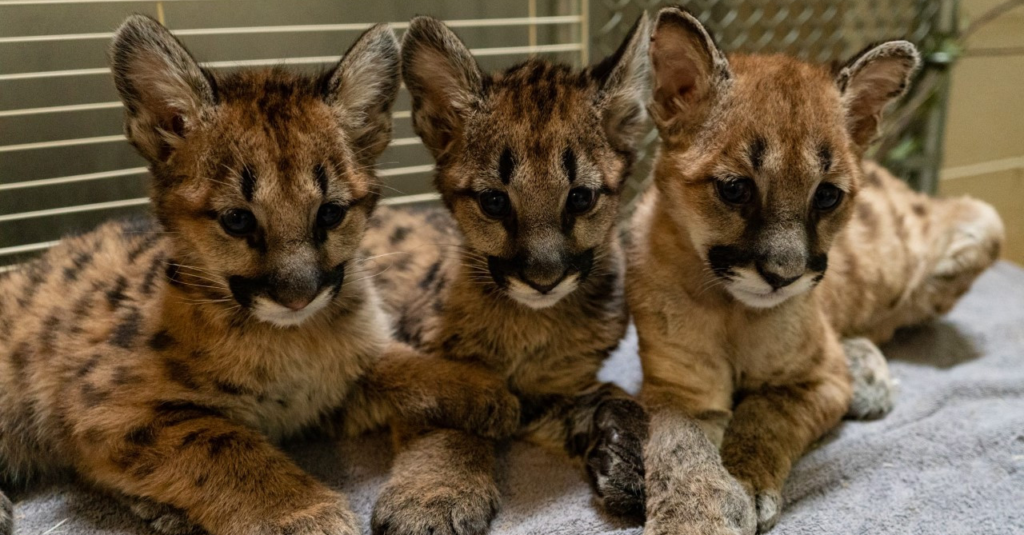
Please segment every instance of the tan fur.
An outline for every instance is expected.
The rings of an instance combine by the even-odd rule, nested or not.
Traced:
[[[334,70],[316,78],[279,71],[245,71],[216,78],[201,69],[169,32],[154,21],[136,15],[119,28],[112,51],[115,79],[126,106],[126,128],[133,144],[149,159],[154,177],[153,200],[158,220],[108,223],[90,233],[63,241],[34,263],[0,277],[0,479],[7,486],[56,472],[72,471],[90,484],[125,498],[160,530],[188,530],[195,524],[214,534],[355,534],[360,528],[344,497],[301,471],[272,443],[308,429],[337,429],[352,434],[396,419],[459,426],[496,437],[510,432],[518,420],[517,403],[499,382],[463,364],[424,357],[401,343],[389,341],[389,325],[356,249],[380,190],[370,164],[390,139],[390,107],[399,86],[397,41],[384,25],[368,30]],[[260,224],[243,236],[230,235],[221,223],[230,209],[251,210]],[[320,226],[318,213],[330,202],[346,208],[340,223]],[[373,62],[372,72],[358,66]]]
[[[620,192],[634,155],[637,125],[642,124],[646,82],[644,20],[612,59],[583,72],[535,59],[493,75],[482,74],[465,46],[442,23],[423,17],[414,20],[403,42],[403,76],[413,96],[414,127],[437,159],[436,184],[448,209],[381,210],[365,240],[367,257],[379,264],[377,281],[400,338],[432,354],[479,366],[502,378],[524,407],[521,435],[585,463],[600,496],[612,512],[642,511],[642,469],[637,470],[645,424],[643,410],[620,389],[597,381],[597,371],[625,332],[627,321],[623,291],[624,264],[615,227]],[[374,533],[483,533],[501,498],[493,478],[495,442],[459,432],[427,428],[405,429],[396,436],[400,452],[373,514]],[[596,204],[582,214],[569,214],[567,201],[575,187],[597,192]],[[510,211],[503,217],[489,217],[481,205],[487,191],[508,195]],[[548,294],[528,287],[549,285]]]
[[[695,17],[669,7],[660,13],[650,48],[657,82],[652,109],[664,141],[654,170],[654,184],[635,215],[627,284],[628,301],[639,332],[644,378],[642,396],[651,412],[651,438],[645,453],[648,490],[646,533],[744,533],[770,530],[781,511],[781,489],[794,461],[850,409],[853,387],[840,336],[862,336],[877,342],[887,339],[895,328],[923,321],[948,310],[978,274],[995,260],[1002,236],[1001,222],[990,206],[968,199],[936,200],[914,192],[873,163],[860,161],[864,149],[874,136],[883,105],[902,92],[918,59],[909,42],[885,43],[854,59],[836,76],[825,69],[782,56],[723,56]],[[857,366],[881,363],[868,339],[844,344]],[[743,180],[753,191],[749,200],[727,201],[722,187]],[[818,194],[829,189],[828,182],[845,193],[834,207],[817,208]],[[870,414],[872,409],[858,406],[855,413]],[[857,370],[870,381],[874,372]],[[707,440],[692,436],[700,428]]]

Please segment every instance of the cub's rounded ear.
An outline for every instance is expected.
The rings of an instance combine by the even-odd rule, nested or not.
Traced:
[[[414,129],[436,158],[444,153],[463,127],[466,112],[482,96],[484,75],[466,45],[443,23],[431,17],[421,16],[412,20],[402,42],[402,67],[404,81],[412,96],[412,117]]]
[[[646,107],[650,89],[650,65],[648,55],[650,36],[649,22],[645,11],[635,23],[616,52],[589,69],[589,74],[599,85],[603,97],[601,106],[603,126],[610,142],[618,150],[630,153],[636,151],[636,143],[645,129]]]
[[[216,102],[215,87],[211,77],[206,73],[178,40],[157,21],[142,15],[133,15],[124,21],[115,34],[110,50],[111,66],[115,84],[126,109],[125,134],[141,154],[152,162],[165,161],[184,136],[199,123]]]
[[[898,40],[885,42],[867,48],[855,56],[839,69],[836,78],[846,110],[847,128],[855,145],[862,152],[877,136],[882,114],[886,106],[906,92],[912,76],[920,64],[920,56],[915,46],[907,41]]]
[[[668,7],[659,11],[651,38],[650,53],[655,82],[652,101],[651,112],[664,139],[687,141],[693,133],[701,128],[709,112],[718,98],[726,89],[731,75],[725,54],[718,48],[710,34],[696,17],[678,7]]]
[[[377,24],[362,34],[350,48],[335,67],[325,75],[323,94],[325,101],[334,109],[340,127],[355,150],[359,164],[371,165],[391,141],[392,127],[391,109],[400,86],[399,46],[394,33],[387,24]]]

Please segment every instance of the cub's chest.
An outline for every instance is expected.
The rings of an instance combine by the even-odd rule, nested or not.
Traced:
[[[727,320],[725,343],[729,349],[729,355],[741,380],[740,387],[755,388],[768,384],[780,384],[797,380],[810,369],[821,362],[827,343],[828,330],[815,312],[797,307],[788,310],[784,307],[779,310],[760,312],[746,311]]]

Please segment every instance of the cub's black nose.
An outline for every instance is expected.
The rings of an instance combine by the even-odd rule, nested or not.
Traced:
[[[785,287],[797,281],[801,275],[799,275],[788,277],[775,273],[766,269],[759,263],[756,266],[758,272],[763,279],[775,290]]]

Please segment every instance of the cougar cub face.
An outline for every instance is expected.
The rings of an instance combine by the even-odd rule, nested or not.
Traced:
[[[111,55],[116,84],[126,107],[126,131],[131,141],[152,165],[155,212],[174,240],[174,270],[185,270],[192,278],[201,280],[209,300],[222,302],[226,310],[284,327],[297,325],[329,306],[343,283],[347,262],[352,259],[379,191],[371,166],[390,138],[390,109],[399,85],[398,45],[390,29],[379,25],[362,36],[334,69],[312,78],[279,70],[241,72],[219,76],[202,68],[164,27],[140,16],[136,24],[126,24],[115,39]]]
[[[753,308],[770,308],[813,288],[825,275],[831,243],[851,215],[860,179],[860,156],[877,131],[878,119],[885,104],[902,94],[919,59],[912,44],[896,40],[867,49],[836,72],[783,56],[757,57],[733,56],[727,60],[701,25],[686,12],[665,10],[657,22],[650,49],[656,81],[652,109],[665,145],[660,187],[668,201],[677,205],[674,216],[707,266],[737,300]]]
[[[643,102],[648,77],[646,20],[640,21],[617,52],[598,65],[582,72],[534,59],[493,75],[482,73],[466,46],[441,22],[423,16],[414,20],[403,40],[403,77],[413,97],[413,125],[437,160],[436,185],[463,232],[470,262],[475,262],[484,283],[494,285],[523,306],[538,309],[552,306],[584,284],[613,235],[621,190],[634,158],[633,140],[645,117]]]

